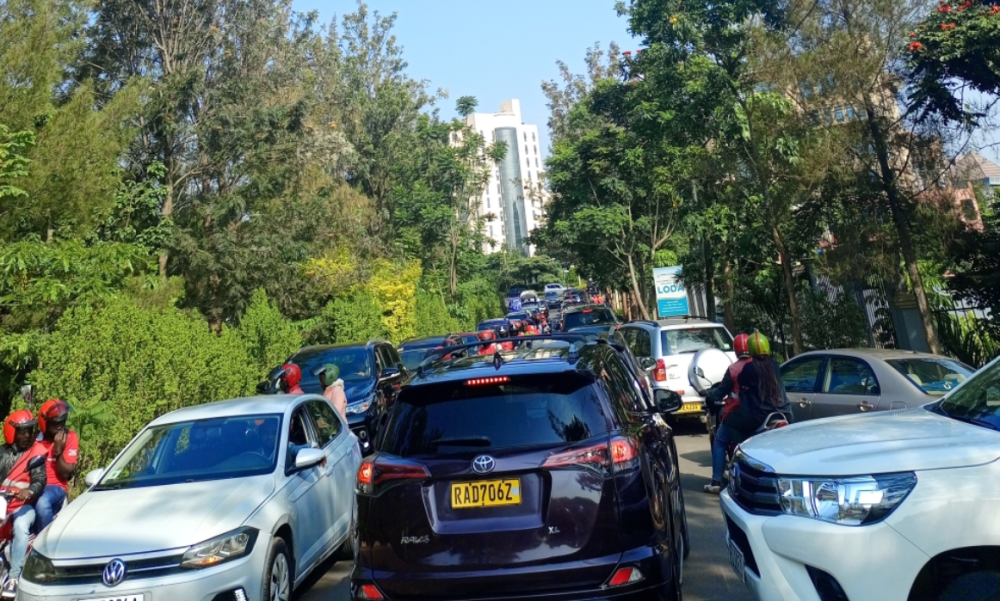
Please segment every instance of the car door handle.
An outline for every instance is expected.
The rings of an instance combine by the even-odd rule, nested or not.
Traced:
[[[866,401],[862,401],[862,402],[858,404],[858,409],[863,412],[868,411],[874,409],[874,406],[870,404],[870,403]]]
[[[798,403],[800,407],[805,408],[811,405],[811,401],[807,399],[803,398],[804,399],[800,399]]]

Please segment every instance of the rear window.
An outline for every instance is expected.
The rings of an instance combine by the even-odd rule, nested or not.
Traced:
[[[607,309],[585,309],[585,310],[565,314],[564,319],[564,329],[568,330],[574,328],[594,325],[611,324],[616,322],[613,312]]]
[[[408,388],[398,398],[383,441],[382,450],[400,457],[408,457],[476,451],[488,452],[515,447],[562,445],[582,441],[608,432],[608,427],[593,379],[582,374],[562,375],[515,376],[510,382],[498,385],[472,386],[463,381]]]
[[[924,392],[929,395],[940,396],[945,394],[964,381],[974,373],[973,369],[959,362],[947,359],[913,358],[915,359],[893,359],[885,361],[897,371],[905,376]]]
[[[707,327],[703,328],[695,328],[668,330],[661,330],[661,341],[665,354],[671,355],[676,354],[695,353],[701,350],[713,348],[728,352],[732,350],[733,339],[725,328],[715,327]]]
[[[433,350],[433,346],[429,348],[424,348],[401,351],[400,356],[402,361],[407,370],[415,370],[426,357],[429,351]]]

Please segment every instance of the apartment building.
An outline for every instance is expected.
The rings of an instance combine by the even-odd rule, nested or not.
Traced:
[[[501,140],[507,145],[507,152],[503,161],[491,167],[490,179],[479,202],[479,216],[494,216],[486,225],[485,252],[495,252],[504,248],[528,256],[534,254],[534,248],[527,244],[528,233],[540,226],[548,194],[543,185],[543,166],[537,125],[523,123],[519,99],[511,99],[501,103],[499,113],[471,113],[465,120],[466,126],[478,132],[489,145]]]

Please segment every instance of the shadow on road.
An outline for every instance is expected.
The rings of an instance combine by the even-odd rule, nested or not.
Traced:
[[[350,599],[350,582],[349,577],[353,564],[349,561],[338,562],[331,557],[317,567],[303,583],[297,588],[293,597],[294,601],[346,600]]]

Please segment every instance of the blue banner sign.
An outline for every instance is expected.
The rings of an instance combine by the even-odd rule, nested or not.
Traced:
[[[688,294],[686,288],[680,279],[681,266],[672,266],[661,268],[654,268],[653,273],[657,302],[657,312],[660,318],[689,314],[689,307]]]

